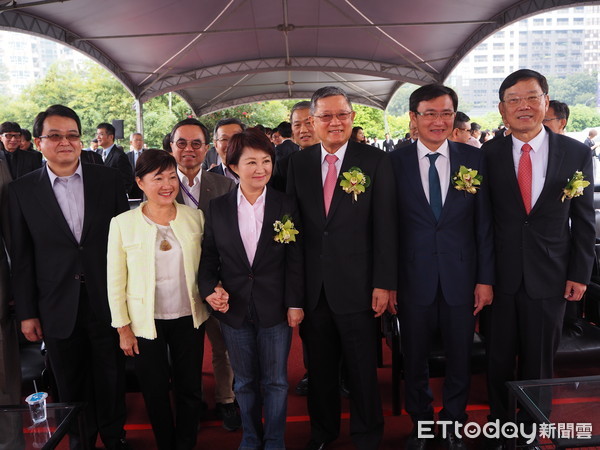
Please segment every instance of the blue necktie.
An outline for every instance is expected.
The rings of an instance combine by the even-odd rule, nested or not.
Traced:
[[[425,155],[429,158],[430,165],[428,174],[429,182],[429,198],[431,207],[436,220],[439,220],[442,210],[442,201],[440,181],[438,172],[436,168],[435,163],[436,159],[441,155],[437,153]]]

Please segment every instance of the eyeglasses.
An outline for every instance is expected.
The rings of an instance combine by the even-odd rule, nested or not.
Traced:
[[[201,149],[205,144],[205,143],[199,140],[193,140],[189,141],[184,139],[178,139],[175,143],[178,148],[182,150],[187,148],[188,144],[193,148],[191,149],[197,150]]]
[[[340,121],[345,121],[349,119],[353,112],[354,111],[349,111],[347,112],[342,112],[334,114],[330,114],[314,115],[313,117],[317,118],[322,122],[327,123],[332,121],[334,117],[334,116]]]
[[[513,97],[502,101],[506,103],[511,106],[516,106],[520,105],[523,100],[525,101],[527,105],[532,106],[533,106],[539,103],[540,98],[546,95],[547,94],[543,93],[538,95],[533,95],[525,97]]]
[[[427,120],[436,120],[441,118],[443,120],[448,120],[453,119],[456,113],[453,111],[441,111],[443,112],[427,111],[422,113],[417,111],[415,111],[416,114],[422,117]]]
[[[231,138],[219,138],[214,140],[216,141],[214,142],[223,142],[228,143],[230,139]]]
[[[472,129],[464,128],[458,128],[457,126],[457,129],[464,132],[469,132],[470,134],[471,130]]]
[[[21,133],[3,133],[2,135],[5,139],[9,140],[14,139],[20,139],[21,137]]]
[[[48,139],[53,142],[62,142],[65,137],[68,141],[73,142],[79,141],[81,137],[80,136],[79,134],[68,134],[64,135],[60,134],[48,134],[50,135],[39,136],[40,139]]]
[[[110,134],[102,133],[97,133],[96,136],[99,137],[108,137],[109,135]]]
[[[562,118],[556,117],[552,118],[544,118],[543,121],[544,123],[549,122],[553,120],[562,120]]]

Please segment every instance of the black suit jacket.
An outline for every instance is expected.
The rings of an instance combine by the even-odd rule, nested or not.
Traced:
[[[224,176],[208,171],[203,171],[201,178],[199,202],[198,209],[201,209],[205,216],[207,215],[210,201],[214,198],[224,195],[234,189],[235,189],[236,185],[234,181]],[[178,203],[185,204],[183,197],[185,194],[180,187],[176,200]]]
[[[398,296],[400,301],[412,304],[431,305],[437,297],[438,282],[447,303],[451,305],[473,304],[475,283],[494,285],[494,261],[491,210],[486,190],[488,181],[483,164],[483,153],[465,144],[449,142],[450,178],[458,172],[460,165],[479,171],[483,176],[482,188],[474,195],[454,189],[451,178],[439,222],[436,220],[424,191],[419,168],[417,143],[413,144],[398,152],[393,152],[390,157],[397,183],[398,208],[400,212],[398,232],[400,242],[398,255],[399,263]]]
[[[15,150],[12,162],[9,166],[11,169],[10,171],[13,179],[17,179],[24,175],[42,167],[42,153],[35,151],[32,152],[28,151]],[[0,159],[3,159],[8,164],[4,151],[0,150]],[[16,161],[16,168],[15,165],[15,159]]]
[[[124,153],[123,149],[115,144],[112,148],[108,156],[104,162],[104,165],[118,170],[121,174],[122,181],[126,191],[129,192],[133,183],[133,169],[126,154]]]
[[[397,277],[397,224],[395,182],[388,154],[371,146],[350,141],[341,168],[340,175],[355,165],[371,178],[371,185],[353,202],[352,195],[344,192],[338,183],[334,192],[329,214],[325,217],[321,168],[321,145],[317,144],[292,155],[289,162],[287,192],[296,197],[302,218],[304,235],[306,308],[310,311],[316,307],[323,286],[330,307],[335,314],[353,313],[371,310],[372,289],[377,288],[395,290]]]
[[[82,164],[84,189],[85,209],[81,242],[77,242],[64,217],[55,196],[45,167],[16,180],[9,185],[10,222],[12,233],[11,245],[12,275],[18,320],[40,318],[44,336],[61,339],[72,334],[76,322],[81,289],[86,287],[91,307],[98,319],[110,326],[111,317],[107,299],[106,278],[106,261],[107,243],[110,220],[115,216],[129,209],[127,199],[118,172],[104,166],[92,164]],[[86,283],[80,283],[82,275]]]
[[[263,224],[253,263],[249,263],[239,230],[237,207],[237,189],[211,201],[205,224],[205,231],[199,273],[199,287],[201,296],[205,298],[212,293],[220,280],[229,295],[230,308],[226,314],[215,311],[211,314],[231,327],[239,328],[248,314],[249,305],[253,305],[259,326],[270,327],[285,321],[288,307],[303,308],[303,272],[301,240],[302,232],[295,200],[291,197],[267,187]],[[286,244],[275,242],[273,225],[276,220],[281,220],[284,215],[290,216],[300,233],[297,237],[297,241]]]
[[[512,137],[495,138],[482,146],[488,173],[491,201],[493,213],[496,256],[496,289],[507,294],[514,294],[523,282],[528,295],[532,298],[562,297],[567,280],[589,284],[594,258],[595,228],[595,216],[593,204],[593,178],[592,155],[589,148],[579,142],[565,136],[556,134],[547,129],[549,142],[548,165],[543,189],[530,214],[526,213],[518,185],[512,153]],[[583,196],[561,201],[563,189],[575,171],[582,171],[585,177],[592,184],[584,190]]]
[[[208,172],[217,174],[223,176],[224,176],[224,172],[223,168],[221,164],[219,164],[215,166],[209,169],[208,168]]]
[[[388,139],[383,142],[383,150],[387,152],[391,152],[394,148],[394,143],[392,139]]]
[[[276,154],[276,162],[300,150],[299,146],[290,139],[286,139],[279,145],[275,146]]]
[[[91,164],[97,164],[104,165],[104,163],[101,155],[92,150],[88,150],[88,151],[83,150],[81,153],[80,159],[82,163]]]

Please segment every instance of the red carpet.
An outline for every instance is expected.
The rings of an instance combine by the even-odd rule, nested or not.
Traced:
[[[288,422],[286,430],[286,445],[289,450],[303,449],[310,437],[310,429],[305,397],[295,395],[294,388],[304,373],[301,343],[296,329],[289,361],[289,382],[290,390],[288,402]],[[209,405],[209,410],[202,422],[198,437],[197,449],[237,449],[241,438],[241,431],[229,432],[223,429],[214,414],[214,381],[211,363],[211,349],[207,339],[204,364],[204,389],[205,399]],[[385,418],[385,434],[381,449],[397,450],[404,448],[404,443],[412,427],[410,419],[404,412],[401,416],[391,416],[391,355],[388,348],[384,345],[383,356],[384,367],[378,370]],[[152,433],[145,410],[143,400],[140,393],[130,393],[127,398],[128,409],[127,432],[127,439],[133,449],[151,450],[155,447]],[[468,410],[469,420],[483,425],[486,421],[488,410],[484,375],[474,375],[472,381],[472,386]],[[343,410],[341,433],[339,439],[328,447],[332,449],[353,449],[349,436],[349,409],[347,400],[343,400],[342,406]],[[440,409],[441,389],[442,379],[432,379],[432,386],[436,400],[436,412]],[[567,399],[560,403],[587,403],[591,399]],[[478,448],[480,443],[466,439],[469,448]],[[597,374],[598,370],[589,373],[569,374],[556,374],[562,376],[587,375]],[[59,449],[67,449],[68,445],[61,445]]]

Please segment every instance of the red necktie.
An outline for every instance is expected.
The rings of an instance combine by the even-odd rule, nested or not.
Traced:
[[[337,177],[337,173],[335,165],[339,157],[331,154],[325,155],[325,159],[328,164],[328,169],[325,180],[323,188],[324,198],[325,211],[325,215],[327,216],[331,203],[336,184]]]
[[[523,201],[527,214],[530,213],[532,206],[532,165],[530,155],[532,148],[529,144],[524,144],[522,147],[522,154],[519,161],[517,178]]]

